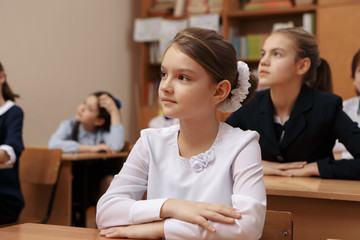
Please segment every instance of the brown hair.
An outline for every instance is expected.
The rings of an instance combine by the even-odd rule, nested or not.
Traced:
[[[354,56],[352,61],[351,70],[351,75],[354,80],[355,78],[355,74],[357,66],[360,64],[360,49],[359,49]],[[357,95],[360,95],[360,93],[356,88],[356,91]]]
[[[102,129],[106,131],[110,131],[111,119],[110,113],[104,108],[102,107],[100,107],[99,100],[97,105],[99,113],[97,117],[105,120],[103,125],[97,127],[96,129],[98,130]],[[75,141],[78,141],[78,132],[80,123],[77,121],[76,121],[72,129],[71,139]],[[116,104],[116,101],[114,97],[109,93],[105,91],[100,91],[89,94],[95,96],[99,99],[100,96],[104,94],[107,94]]]
[[[2,86],[2,96],[4,97],[5,101],[8,100],[15,101],[15,98],[19,98],[20,96],[17,94],[13,93],[9,85],[6,80],[6,76],[5,73],[4,73],[5,77],[5,81]],[[0,72],[4,72],[4,70],[4,69],[1,63],[0,64]]]
[[[308,72],[304,75],[303,80],[306,83],[311,87],[319,89],[328,92],[332,92],[332,78],[330,68],[328,63],[324,59],[320,58],[319,53],[318,45],[313,35],[301,28],[296,27],[294,28],[286,28],[277,30],[275,33],[280,33],[285,35],[292,39],[294,43],[298,58],[296,60],[304,58],[309,58],[311,62]]]
[[[232,89],[236,88],[238,81],[237,58],[235,49],[232,44],[228,41],[220,34],[213,30],[198,28],[187,28],[177,34],[168,48],[173,44],[176,44],[180,51],[181,51],[199,63],[210,75],[215,83],[219,83],[223,80],[229,80]],[[247,98],[243,100],[242,105],[246,104],[252,97],[257,87],[257,79],[251,74],[250,80],[251,86]],[[231,98],[231,92],[228,97]]]

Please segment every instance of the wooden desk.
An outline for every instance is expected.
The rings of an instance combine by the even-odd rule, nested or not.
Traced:
[[[5,169],[14,167],[13,166],[13,164],[8,164],[0,163],[0,169]]]
[[[73,177],[72,172],[72,164],[79,161],[84,163],[101,159],[108,158],[118,158],[123,159],[127,157],[130,151],[121,151],[123,152],[111,153],[64,153],[62,156],[62,161],[61,168],[58,185],[54,201],[53,210],[50,218],[48,223],[62,225],[72,225],[72,182]],[[85,226],[86,219],[85,212],[81,217],[81,221],[83,226]],[[86,211],[86,209],[83,210]]]
[[[96,229],[84,228],[63,226],[55,225],[44,224],[24,223],[26,224],[21,224],[0,228],[0,235],[2,240],[57,240],[64,240],[68,239],[75,240],[81,240],[85,239],[90,240],[98,240],[109,239],[99,235],[99,231]]]
[[[267,209],[272,210],[292,211],[293,222],[294,226],[293,231],[294,240],[335,238],[344,239],[359,239],[360,233],[360,181],[322,179],[313,177],[303,178],[292,178],[273,176],[264,176],[267,195]]]

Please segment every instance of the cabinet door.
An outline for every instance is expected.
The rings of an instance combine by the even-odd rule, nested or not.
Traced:
[[[355,91],[351,77],[351,62],[354,55],[360,47],[360,28],[358,25],[360,21],[360,3],[354,4],[346,4],[324,7],[326,6],[319,6],[317,13],[317,38],[320,49],[320,55],[329,62],[331,69],[333,80],[334,93],[338,94],[345,99],[355,96]]]

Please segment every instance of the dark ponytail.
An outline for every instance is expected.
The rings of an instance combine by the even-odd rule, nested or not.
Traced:
[[[9,85],[6,80],[6,76],[4,72],[4,69],[1,63],[0,64],[0,72],[3,72],[5,76],[5,81],[2,86],[2,96],[3,96],[5,101],[8,100],[15,101],[15,98],[19,98],[20,96],[17,94],[13,93]]]
[[[309,86],[321,90],[328,92],[332,92],[333,91],[332,78],[330,67],[328,63],[325,59],[321,58],[321,62],[316,71],[316,77],[315,81],[309,82]]]

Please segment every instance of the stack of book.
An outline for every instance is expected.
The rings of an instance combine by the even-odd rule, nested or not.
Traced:
[[[173,14],[176,2],[176,0],[154,0],[153,6],[147,11],[149,11],[149,15],[150,17],[159,16],[166,16],[171,15]]]
[[[261,56],[261,49],[265,40],[268,36],[268,34],[248,34],[250,35],[235,37],[231,37],[231,41],[235,49],[237,54],[237,58],[242,59],[259,59]]]
[[[294,4],[298,6],[299,5],[305,5],[314,4],[314,0],[294,0]]]
[[[208,0],[209,12],[210,13],[221,13],[222,9],[222,0]]]
[[[250,0],[249,2],[244,5],[244,10],[248,10],[265,9],[279,8],[288,7],[292,7],[293,5],[292,1],[290,0]]]
[[[188,15],[197,14],[201,14],[208,13],[209,9],[208,0],[188,0],[187,3],[187,13]]]

